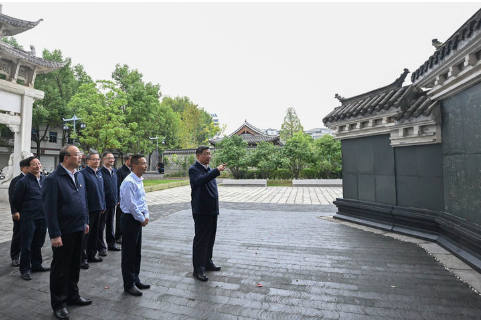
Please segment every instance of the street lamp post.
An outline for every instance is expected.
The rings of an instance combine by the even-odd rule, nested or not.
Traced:
[[[73,121],[73,132],[75,135],[76,131],[76,121],[81,120],[81,118],[78,118],[74,113],[74,116],[72,118],[68,119],[63,118],[63,121],[66,122]],[[64,125],[63,128],[64,130],[68,130],[69,127],[66,125]],[[83,124],[81,124],[81,128],[83,128],[86,126]]]

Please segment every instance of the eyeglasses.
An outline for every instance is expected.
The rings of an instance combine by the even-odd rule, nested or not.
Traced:
[[[100,159],[98,158],[94,159],[87,159],[90,161],[100,161]]]
[[[116,159],[113,157],[107,157],[104,159],[111,160]]]

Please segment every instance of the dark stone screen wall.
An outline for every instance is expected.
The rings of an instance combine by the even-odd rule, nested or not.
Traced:
[[[394,153],[393,149],[390,145],[389,135],[380,135],[376,136],[354,139],[347,139],[342,141],[343,169],[343,180],[344,198],[375,202],[395,205],[396,201],[395,186]]]
[[[431,145],[402,147],[395,148],[397,200],[399,206],[422,208],[437,211],[442,211],[444,206],[443,183],[442,148],[440,143]]]
[[[343,180],[344,198],[381,203],[385,204],[436,210],[443,210],[444,205],[443,190],[443,180],[442,149],[440,144],[433,145],[392,148],[390,144],[389,134],[355,139],[347,139],[342,141],[343,168]]]
[[[443,101],[442,108],[443,160],[444,182],[445,211],[481,225],[481,84],[477,84],[461,93]]]

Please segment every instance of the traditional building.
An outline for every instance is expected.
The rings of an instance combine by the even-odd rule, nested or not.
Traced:
[[[249,147],[256,147],[259,142],[263,141],[272,143],[275,145],[283,145],[278,134],[276,135],[269,135],[265,133],[262,129],[257,128],[245,120],[244,124],[242,124],[239,128],[229,135],[229,137],[236,135],[240,136],[247,142]],[[220,142],[224,138],[218,138],[214,139],[210,139],[209,142],[214,146]]]
[[[3,14],[0,5],[0,123],[5,124],[14,134],[14,144],[13,153],[9,156],[8,165],[1,171],[5,178],[0,184],[0,198],[6,199],[6,191],[12,177],[19,174],[19,161],[31,155],[32,110],[34,101],[43,99],[44,92],[34,89],[35,78],[37,74],[44,74],[65,66],[67,62],[62,63],[49,61],[36,57],[35,47],[31,46],[29,52],[16,48],[9,44],[1,41],[3,36],[13,36],[37,26],[42,20],[31,22],[18,19]]]
[[[304,132],[313,138],[314,140],[322,138],[325,135],[331,135],[331,137],[333,132],[331,129],[327,128],[312,128],[314,129],[305,130]]]
[[[342,103],[323,119],[325,125],[334,130],[336,138],[342,141],[343,166],[343,198],[335,200],[338,211],[334,217],[435,241],[481,272],[481,39],[481,9],[466,22],[416,70],[411,75],[412,84],[402,86],[407,70],[392,84],[349,99],[335,95]]]

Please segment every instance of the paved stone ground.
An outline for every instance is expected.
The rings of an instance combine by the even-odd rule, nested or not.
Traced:
[[[209,272],[209,281],[203,284],[192,277],[191,254],[193,227],[189,199],[173,203],[168,203],[176,192],[179,197],[185,190],[179,188],[148,194],[152,214],[151,223],[144,229],[141,274],[142,281],[153,285],[141,298],[129,296],[123,293],[120,269],[120,253],[110,251],[103,263],[91,264],[90,270],[81,270],[80,293],[94,300],[93,305],[85,307],[69,307],[71,319],[276,319],[447,319],[481,319],[481,296],[447,269],[423,248],[432,244],[400,237],[401,241],[385,234],[335,221],[331,217],[335,210],[332,205],[279,203],[274,201],[263,203],[260,196],[256,202],[222,202],[214,259],[223,269],[219,272]],[[6,263],[0,266],[0,320],[54,319],[49,302],[48,273],[33,275],[33,281],[21,280],[17,269],[9,266],[8,241],[0,244],[0,259]],[[51,249],[46,245],[43,251],[46,264],[51,261]],[[221,201],[229,196],[221,188]]]

